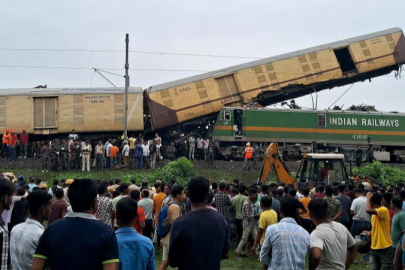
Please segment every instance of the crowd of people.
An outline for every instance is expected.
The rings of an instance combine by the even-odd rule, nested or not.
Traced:
[[[202,177],[195,177],[184,187],[173,181],[165,184],[158,180],[152,184],[145,178],[137,185],[135,180],[125,183],[118,179],[111,181],[72,179],[55,180],[51,187],[39,179],[20,176],[14,182],[3,175],[0,179],[0,211],[1,269],[80,269],[156,269],[155,254],[162,250],[162,261],[158,270],[166,270],[169,266],[181,269],[221,269],[221,260],[230,258],[231,242],[235,246],[236,260],[243,262],[244,257],[255,256],[261,263],[264,269],[305,269],[305,258],[309,252],[309,269],[347,269],[353,264],[363,264],[374,269],[405,269],[404,235],[405,229],[405,186],[372,186],[366,182],[355,187],[351,184],[335,183],[331,185],[301,183],[298,187],[281,183],[244,185],[236,179],[230,184],[223,181],[217,183]],[[363,255],[358,260],[357,251]]]
[[[159,168],[163,157],[169,160],[174,160],[179,157],[185,157],[191,160],[206,160],[208,164],[213,165],[215,148],[213,141],[198,134],[193,134],[179,141],[173,142],[163,145],[162,139],[157,133],[153,139],[148,140],[144,138],[142,134],[136,136],[132,133],[126,141],[123,136],[113,137],[97,141],[80,139],[78,134],[73,130],[66,138],[60,139],[54,139],[50,141],[41,141],[29,142],[29,137],[25,130],[18,136],[16,134],[14,130],[7,129],[3,135],[3,143],[1,148],[0,157],[9,158],[12,162],[16,161],[17,157],[22,158],[32,157],[41,159],[42,167],[42,172],[64,170],[75,170],[90,171],[92,167],[97,170],[119,168],[150,169]]]

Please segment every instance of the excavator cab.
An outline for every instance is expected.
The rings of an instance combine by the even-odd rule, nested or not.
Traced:
[[[346,167],[344,163],[344,154],[336,154],[330,153],[328,154],[310,153],[303,159],[297,174],[296,179],[297,182],[324,182],[328,185],[334,182],[349,182],[349,175],[347,171]]]
[[[295,180],[290,174],[285,165],[280,152],[279,151],[277,143],[271,143],[264,153],[262,169],[259,176],[258,181],[265,183],[269,176],[271,171],[273,171],[278,181],[289,185],[289,184],[297,186],[299,182],[324,182],[327,184],[331,184],[335,182],[349,181],[349,176],[344,163],[344,155],[331,153],[327,154],[319,153],[311,153],[307,154],[302,161]]]

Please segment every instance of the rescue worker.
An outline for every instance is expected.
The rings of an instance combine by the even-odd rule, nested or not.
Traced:
[[[68,167],[68,151],[69,147],[65,139],[63,139],[61,144],[60,147],[60,153],[59,157],[60,159],[60,163],[62,167],[62,170],[66,171]]]
[[[11,130],[10,133],[10,135],[8,147],[10,155],[10,161],[14,162],[15,160],[16,162],[16,153],[17,141],[18,139],[16,134],[14,130]]]
[[[25,158],[27,157],[28,143],[29,136],[28,135],[26,132],[26,131],[25,127],[20,135],[19,141],[20,145],[20,149],[21,153],[20,158]]]
[[[255,170],[258,169],[258,163],[260,155],[260,149],[257,144],[254,144],[253,156],[254,168]]]
[[[60,150],[59,141],[60,140],[54,139],[51,145],[50,152],[51,164],[51,168],[52,172],[54,172],[58,171],[58,158]]]
[[[243,170],[247,169],[246,168],[250,171],[250,169],[252,165],[253,153],[254,149],[251,147],[249,141],[246,145],[246,147],[244,152],[245,162],[244,160]]]
[[[9,154],[8,143],[9,145],[10,136],[9,129],[6,129],[5,132],[2,137],[2,143],[1,156],[3,157],[7,157]]]
[[[86,146],[82,147],[82,171],[85,171],[87,168],[87,171],[90,171],[90,157],[92,150],[92,148],[90,144],[89,140],[86,140],[85,145]]]

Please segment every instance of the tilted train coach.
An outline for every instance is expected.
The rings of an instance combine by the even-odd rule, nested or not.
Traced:
[[[368,79],[386,74],[399,69],[405,62],[405,36],[400,28],[391,29],[294,52],[247,63],[151,87],[147,89],[132,87],[129,92],[128,127],[130,131],[148,131],[161,130],[163,136],[172,139],[181,134],[202,131],[197,128],[212,125],[219,111],[224,107],[238,106],[252,102],[257,102],[264,106],[311,93]],[[26,128],[28,133],[41,135],[66,133],[74,129],[79,133],[109,133],[122,132],[124,125],[124,88],[91,88],[61,89],[10,89],[0,90],[0,133],[8,127],[17,131]]]
[[[207,122],[210,115],[215,119],[218,112],[225,106],[237,106],[251,102],[257,102],[264,106],[327,89],[366,80],[398,70],[401,65],[405,63],[405,39],[402,30],[397,28],[348,39],[290,53],[251,62],[151,87],[147,91],[152,129],[158,129],[167,128],[175,130],[179,133],[186,133],[178,127],[195,124],[201,125],[203,116]]]

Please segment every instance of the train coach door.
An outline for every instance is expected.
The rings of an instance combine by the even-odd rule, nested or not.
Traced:
[[[57,97],[47,97],[45,98],[34,98],[34,129],[42,131],[38,132],[41,134],[49,134],[49,131],[57,128]]]
[[[224,105],[228,105],[240,101],[241,99],[235,79],[233,75],[229,75],[222,77],[214,79],[216,80],[219,87],[220,93],[222,97],[223,103]]]
[[[338,62],[339,62],[340,67],[343,74],[348,73],[357,72],[357,70],[351,54],[349,48],[350,47],[343,47],[345,48],[335,49],[334,52],[336,57]]]
[[[233,128],[234,132],[234,136],[235,140],[241,140],[244,135],[244,124],[243,126],[244,121],[243,114],[243,110],[241,109],[235,109],[234,112],[234,124]]]

